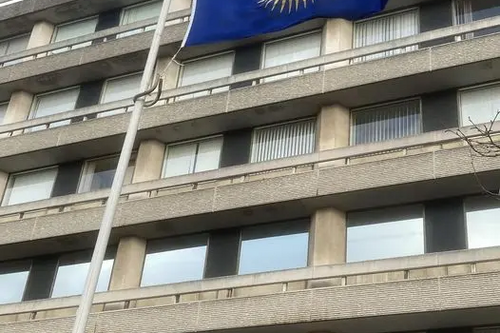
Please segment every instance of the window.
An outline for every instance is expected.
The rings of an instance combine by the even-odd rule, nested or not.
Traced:
[[[75,87],[59,91],[38,95],[35,97],[33,107],[31,114],[31,118],[39,118],[60,113],[74,110],[75,108],[79,93],[79,87]],[[56,127],[69,124],[71,120],[66,120],[50,124],[50,128]],[[45,129],[45,126],[41,126],[30,129],[33,131]]]
[[[466,219],[467,223],[468,247],[471,248],[481,248],[495,246],[500,246],[500,203],[499,201],[489,197],[474,197],[465,200]]]
[[[23,296],[29,273],[30,267],[29,262],[15,262],[13,263],[0,263],[0,304],[14,303],[22,301]]]
[[[57,174],[57,167],[55,167],[46,169],[11,175],[9,182],[3,201],[3,205],[12,205],[46,199],[50,198],[52,190]]]
[[[158,17],[161,10],[162,5],[162,1],[152,1],[146,3],[132,6],[125,8],[122,12],[121,20],[120,25],[125,25],[129,24]],[[121,38],[129,36],[146,31],[153,30],[155,29],[156,25],[152,25],[147,27],[137,29],[120,34],[116,37]]]
[[[395,139],[419,134],[422,132],[421,109],[421,105],[420,100],[412,100],[401,102],[359,109],[352,111],[352,120],[351,141],[352,145],[376,142]]]
[[[115,102],[124,100],[128,100],[132,105],[133,101],[133,97],[139,92],[141,79],[142,79],[142,73],[136,73],[106,80],[103,91],[101,95],[100,102],[102,104]],[[97,117],[103,117],[123,113],[126,109],[120,109],[111,111],[107,112],[101,113]]]
[[[317,32],[307,34],[293,37],[282,40],[275,41],[265,44],[264,49],[264,54],[262,67],[267,68],[277,66],[321,56],[321,33]],[[293,76],[300,74],[300,70],[295,72],[282,74],[265,79],[265,81],[270,81]],[[306,70],[310,72],[319,70],[319,67]]]
[[[78,295],[82,294],[84,288],[85,282],[90,264],[90,255],[78,253],[79,254],[74,254],[62,256],[59,260],[59,265],[56,274],[51,294],[52,299],[53,298]],[[96,291],[98,292],[107,291],[109,286],[114,260],[109,256],[104,260],[99,277]]]
[[[288,157],[305,154],[314,153],[316,141],[315,135],[316,127],[316,122],[314,118],[308,120],[288,123],[264,127],[255,129],[252,137],[251,162],[259,162]]]
[[[149,242],[142,275],[141,286],[148,286],[189,281],[198,280],[203,278],[206,256],[208,236],[204,235],[196,235],[198,236],[182,237],[169,239],[157,240]]]
[[[500,85],[490,85],[481,87],[463,90],[459,92],[459,96],[461,113],[461,126],[467,126],[471,125],[469,119],[476,124],[489,122],[494,119],[498,111],[500,111]]]
[[[352,213],[348,214],[347,243],[347,262],[353,262],[416,255],[424,253],[424,232],[423,207],[419,205],[415,206],[407,206]]]
[[[170,177],[217,169],[219,167],[219,163],[223,139],[222,137],[217,137],[191,142],[172,145],[167,146],[166,159],[164,164],[163,177]]]
[[[495,0],[455,0],[453,6],[453,13],[454,11],[453,20],[455,25],[464,24],[500,15],[500,3]],[[500,31],[500,27],[492,27],[477,32],[465,34],[458,39],[465,39],[492,33]]]
[[[209,81],[231,76],[232,75],[232,71],[234,59],[234,54],[232,51],[231,53],[227,53],[189,61],[184,63],[181,72],[178,86],[186,86]],[[206,95],[208,95],[209,91],[205,91],[176,98],[179,100]],[[227,91],[229,87],[222,87],[212,90],[212,93]]]
[[[5,104],[0,103],[0,125],[3,124],[3,121],[5,117],[7,111],[8,105],[8,103],[3,103]]]
[[[415,35],[419,33],[419,20],[418,9],[406,11],[356,22],[354,28],[354,47],[358,48],[410,36]],[[361,58],[355,59],[355,62],[377,59],[418,49],[416,45],[366,56]]]
[[[97,18],[91,18],[87,19],[68,23],[57,26],[55,30],[52,42],[54,43],[75,38],[87,35],[95,32],[98,20]],[[57,53],[69,50],[83,47],[91,45],[91,41],[65,48],[52,51],[52,53]]]
[[[0,41],[0,57],[3,56],[8,55],[26,50],[26,48],[28,44],[29,39],[29,35],[23,35]]]
[[[294,221],[269,225],[246,228],[242,230],[242,238],[240,252],[238,274],[247,274],[263,272],[298,268],[307,266],[308,254],[308,244],[309,240],[308,223],[303,221]]]
[[[102,158],[86,162],[80,181],[79,188],[79,193],[94,191],[109,188],[111,187],[118,163],[119,156]],[[131,183],[135,165],[135,156],[132,156],[125,176],[124,185],[130,184]]]

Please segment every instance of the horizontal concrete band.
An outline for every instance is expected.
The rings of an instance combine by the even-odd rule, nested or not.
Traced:
[[[265,205],[291,203],[307,200],[325,198],[331,199],[339,196],[362,191],[385,189],[399,185],[420,183],[453,177],[471,175],[475,172],[481,173],[500,169],[500,160],[491,158],[475,159],[472,167],[469,148],[458,148],[417,154],[404,157],[402,153],[396,158],[335,167],[325,167],[314,170],[295,173],[272,175],[268,178],[243,182],[228,183],[212,182],[206,186],[176,188],[156,192],[154,196],[143,199],[133,197],[119,204],[114,226],[119,227],[137,226],[146,223],[184,218],[211,213],[220,213],[238,209],[245,209]],[[22,219],[18,221],[19,216],[4,216],[0,225],[0,244],[6,245],[90,232],[98,231],[103,211],[103,200],[72,206],[67,209],[55,207],[50,211],[44,208],[31,214],[22,214]],[[203,226],[187,223],[183,228],[194,228],[198,230]],[[4,207],[5,211],[17,209],[13,207]],[[61,198],[61,203],[69,198]],[[144,183],[136,186],[149,186]],[[52,205],[49,200],[45,205]]]
[[[399,150],[409,149],[413,147],[428,146],[439,146],[446,143],[455,142],[460,143],[462,139],[458,138],[456,134],[450,131],[435,131],[412,137],[407,137],[389,141],[366,144],[328,150],[310,154],[263,162],[223,168],[209,171],[127,185],[122,190],[122,196],[128,196],[133,194],[142,193],[149,195],[154,191],[187,185],[227,179],[231,179],[254,174],[289,168],[293,168],[327,162],[351,159],[357,157],[383,153],[389,153]],[[108,198],[109,190],[103,190],[87,193],[71,195],[17,205],[0,207],[0,216],[20,214],[47,208],[64,207],[72,205],[102,200]],[[472,126],[462,130],[465,135],[470,138],[477,137],[478,133]],[[492,135],[500,133],[500,122],[495,122],[491,128]],[[443,147],[436,147],[437,151]]]
[[[282,283],[289,283],[301,281],[311,281],[338,278],[345,278],[352,276],[375,274],[460,265],[473,264],[496,261],[500,258],[500,246],[491,248],[455,251],[422,255],[417,256],[335,265],[318,266],[292,270],[210,279],[136,289],[120,290],[98,293],[95,298],[94,304],[104,304],[153,298],[214,291],[237,288],[261,286]],[[5,315],[78,307],[80,296],[61,298],[23,302],[14,304],[0,305],[0,316]]]
[[[147,20],[141,21],[108,29],[75,38],[70,39],[30,49],[0,57],[0,65],[4,63],[21,59],[24,61],[33,60],[41,57],[50,56],[49,52],[58,50],[64,48],[70,48],[73,46],[88,42],[96,41],[103,42],[102,39],[122,33],[128,32],[142,28],[148,27],[156,24],[157,19],[149,19]],[[167,18],[167,25],[172,24],[172,21],[184,20],[190,17],[190,10],[183,10],[175,12],[169,14]]]
[[[280,66],[234,75],[229,77],[164,91],[160,100],[167,104],[170,99],[199,92],[208,91],[238,83],[251,81],[255,84],[263,83],[265,78],[287,73],[306,70],[311,68],[320,67],[322,71],[329,71],[327,65],[359,58],[370,55],[415,45],[423,42],[455,36],[500,25],[500,17],[495,17],[475,22],[467,24],[440,29],[412,36],[370,46],[340,52]],[[0,133],[7,133],[42,125],[48,125],[55,122],[71,119],[75,117],[93,115],[115,110],[126,105],[122,104],[112,103],[92,107],[29,120],[24,122],[0,126]],[[110,29],[94,34],[26,51],[18,56],[20,58],[35,54],[45,53],[51,50],[69,46],[115,34],[119,32],[127,31],[153,24],[155,20],[149,20],[131,25]],[[188,11],[172,13],[172,20],[185,17]],[[4,60],[0,57],[0,63],[11,59]],[[431,61],[429,71],[433,68]]]
[[[260,296],[206,301],[114,311],[102,312],[92,315],[89,325],[89,332],[157,332],[160,328],[162,332],[194,332],[301,323],[406,314],[412,314],[491,307],[500,305],[500,272],[483,273],[375,284],[322,288]],[[74,319],[70,317],[17,323],[0,324],[1,332],[28,332],[47,333],[68,331]]]

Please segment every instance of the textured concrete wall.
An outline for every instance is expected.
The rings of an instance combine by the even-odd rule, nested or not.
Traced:
[[[311,221],[309,247],[309,265],[314,266],[345,263],[346,259],[346,213],[333,208],[326,208],[315,211]]]
[[[17,91],[12,94],[8,105],[6,114],[3,123],[7,124],[19,122],[27,119],[30,113],[31,107],[33,100],[33,94],[23,91]]]
[[[165,151],[165,144],[155,140],[147,140],[142,142],[141,142],[136,160],[133,178],[132,182],[135,183],[159,179],[161,175]]]
[[[500,272],[402,281],[378,284],[353,286],[333,287],[282,293],[270,295],[186,303],[100,313],[92,316],[89,323],[88,332],[104,333],[133,332],[169,332],[182,333],[300,323],[306,323],[347,319],[359,319],[380,316],[394,316],[404,314],[414,314],[413,320],[425,318],[425,314],[434,313],[441,313],[448,310],[463,310],[500,305],[499,283]],[[68,331],[73,318],[56,319],[17,323],[0,324],[0,330],[4,333],[47,333]]]
[[[54,30],[54,26],[52,23],[45,21],[38,21],[34,26],[31,33],[27,47],[27,49],[35,48],[41,46],[48,45],[51,41]]]

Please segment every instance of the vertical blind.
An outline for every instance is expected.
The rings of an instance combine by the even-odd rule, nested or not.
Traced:
[[[163,177],[170,177],[217,169],[219,166],[220,154],[221,154],[223,138],[221,137],[217,137],[209,139],[182,144],[173,145],[168,147],[164,167]]]
[[[254,131],[252,142],[251,162],[259,162],[282,158],[311,153],[315,151],[316,131],[316,123],[315,119],[312,119],[304,121],[289,123],[276,126],[261,128]]]
[[[468,0],[455,0],[454,3],[454,22],[456,25],[469,23],[473,21],[472,8],[472,3]]]
[[[6,193],[4,199],[3,205],[12,205],[46,199],[50,198],[57,173],[57,167],[48,169],[15,175],[12,176]]]
[[[29,38],[28,34],[23,36],[16,37],[6,40],[0,41],[0,56],[2,56],[12,54],[18,52],[24,51],[28,44]]]
[[[352,139],[351,137],[352,144],[359,144],[389,140],[418,134],[421,133],[421,113],[419,100],[412,100],[399,103],[364,109],[359,111],[353,110],[352,117]]]
[[[419,33],[419,18],[417,9],[403,12],[358,22],[355,24],[354,43],[355,48],[367,46],[409,36],[415,35]],[[355,62],[361,61],[371,60],[415,50],[417,50],[417,45],[379,53],[355,59]]]
[[[476,124],[483,123],[487,123],[494,119],[496,115],[500,110],[500,85],[494,85],[483,87],[461,91],[459,95],[460,99],[461,117],[461,126],[467,126],[471,125],[469,118]],[[500,117],[496,119],[500,121]]]

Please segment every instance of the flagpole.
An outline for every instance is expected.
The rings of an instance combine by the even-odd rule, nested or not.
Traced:
[[[72,332],[75,333],[85,333],[86,327],[101,269],[107,248],[116,210],[135,140],[138,129],[140,117],[144,104],[145,96],[136,99],[124,141],[110,192],[105,209],[86,280],[84,289],[77,312]],[[164,29],[170,4],[170,0],[164,0],[156,27],[140,84],[140,93],[144,92],[148,89],[153,76],[162,34]]]

